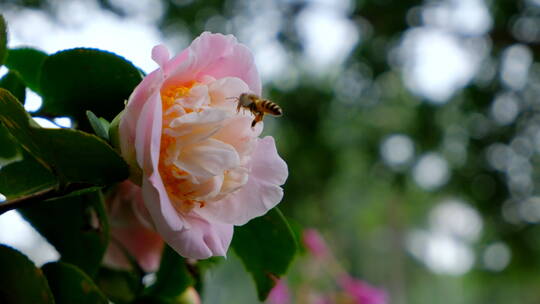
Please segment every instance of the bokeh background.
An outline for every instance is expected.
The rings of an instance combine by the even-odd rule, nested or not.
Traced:
[[[31,46],[52,53],[67,48],[85,46],[117,52],[148,73],[157,67],[149,58],[152,46],[164,42],[171,50],[180,51],[203,31],[231,33],[253,50],[264,84],[264,95],[283,106],[285,115],[280,119],[265,118],[265,133],[273,135],[291,170],[280,209],[298,225],[319,229],[343,268],[355,276],[388,290],[392,303],[540,303],[540,186],[539,182],[540,136],[540,66],[537,60],[540,47],[540,0],[199,0],[0,0],[0,11],[8,22],[10,47]],[[234,254],[208,274],[204,303],[256,303],[255,287]],[[40,264],[58,257],[54,249],[33,232],[14,211],[0,217],[0,242],[14,245]],[[292,289],[301,284],[302,262],[292,266],[289,282]],[[28,91],[25,107],[32,112],[40,107],[40,98]],[[70,118],[60,118],[51,122],[41,118],[40,123],[52,127],[70,127]]]

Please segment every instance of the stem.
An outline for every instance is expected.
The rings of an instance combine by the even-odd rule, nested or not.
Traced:
[[[0,203],[0,215],[8,211],[30,205],[34,202],[45,200],[54,197],[57,192],[55,187],[51,187],[25,196],[20,197]]]
[[[50,199],[55,198],[61,197],[69,194],[73,192],[87,188],[91,188],[91,186],[87,184],[70,184],[69,186],[63,189],[58,189],[58,184],[33,193],[28,195],[15,198],[4,202],[0,202],[0,215],[8,211],[28,206],[34,203]]]

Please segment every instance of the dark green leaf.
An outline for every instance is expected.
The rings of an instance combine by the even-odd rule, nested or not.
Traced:
[[[140,276],[136,275],[135,273],[111,269],[102,267],[99,271],[96,279],[96,283],[109,299],[115,303],[131,303],[142,288],[142,284]]]
[[[141,75],[137,68],[123,58],[111,53],[94,49],[79,48],[63,51],[50,56],[44,61],[41,82],[41,92],[44,99],[42,111],[48,114],[73,117],[83,130],[89,130],[89,125],[86,119],[86,110],[90,110],[98,116],[110,121],[124,108],[124,104],[135,87],[142,79]]]
[[[169,246],[165,246],[163,252],[159,270],[156,275],[156,281],[153,285],[149,287],[147,293],[153,295],[169,298],[175,298],[182,294],[189,286],[193,285],[194,281],[192,276],[188,270],[187,266],[183,257],[182,257],[171,248]]]
[[[91,278],[76,266],[68,263],[56,262],[46,264],[41,268],[46,277],[51,290],[54,296],[56,304],[70,304],[75,303],[80,304],[96,304],[100,303],[107,304],[108,300],[94,283]]]
[[[55,304],[46,279],[40,269],[36,268],[34,264],[25,256],[19,252],[11,248],[0,244],[0,303],[5,304],[33,304],[37,303],[44,304]]]
[[[0,192],[9,199],[31,194],[54,186],[58,183],[52,173],[34,159],[30,155],[26,154],[23,160],[11,163],[0,169]]]
[[[296,241],[292,231],[284,217],[278,209],[274,208],[264,216],[255,219],[243,226],[236,228],[232,244],[233,249],[242,261],[248,272],[250,272],[256,283],[259,299],[263,301],[275,284],[275,279],[285,274],[296,253],[297,249]]]
[[[86,111],[86,114],[92,128],[97,136],[107,141],[109,140],[109,125],[110,125],[106,119],[102,118],[98,118],[95,114],[90,111]]]
[[[205,271],[207,270],[215,267],[226,260],[224,257],[212,257],[206,259],[197,261],[197,266],[201,271]]]
[[[200,298],[198,294],[194,289],[190,288],[185,290],[180,296],[174,298],[166,297],[159,295],[147,295],[145,294],[137,298],[132,304],[201,304]]]
[[[132,303],[135,304],[178,304],[175,300],[168,298],[162,297],[155,295],[143,295],[139,297]]]
[[[9,71],[5,76],[0,79],[0,88],[4,88],[11,92],[22,104],[24,104],[26,92],[26,87],[19,73],[15,71]]]
[[[24,218],[30,222],[34,228],[52,244],[60,254],[62,261],[74,264],[91,276],[95,275],[99,267],[108,242],[109,228],[103,204],[103,198],[100,191],[95,191],[74,196],[48,200],[42,203],[19,209]]]
[[[55,174],[62,183],[84,183],[100,185],[105,185],[124,180],[128,175],[128,169],[126,164],[118,154],[105,142],[93,135],[70,129],[48,129],[40,128],[25,111],[21,104],[7,91],[0,89],[0,122],[4,124],[25,150],[32,154],[36,159]]]
[[[7,51],[7,29],[5,21],[3,16],[0,13],[0,67],[4,63]]]
[[[30,48],[19,48],[15,49],[10,49],[8,52],[5,64],[8,67],[10,71],[17,71],[26,85],[35,92],[40,92],[39,83],[43,61],[47,58],[47,54],[38,50]]]
[[[204,279],[206,271],[207,271],[215,267],[226,260],[225,257],[213,257],[197,261],[196,266],[197,273],[193,273],[192,272],[195,283],[193,285],[198,292],[202,292],[202,291],[204,287]]]
[[[14,139],[11,135],[9,131],[0,123],[0,167],[5,166],[10,163],[21,159],[21,155],[18,143]]]

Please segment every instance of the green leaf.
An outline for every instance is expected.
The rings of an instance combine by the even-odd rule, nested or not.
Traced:
[[[46,279],[40,269],[36,268],[34,264],[25,256],[19,252],[11,248],[0,244],[0,303],[5,304],[33,304],[37,303],[44,304],[53,304],[55,303]]]
[[[0,167],[5,166],[12,162],[17,161],[21,159],[21,155],[18,143],[15,140],[11,135],[9,131],[0,123]]]
[[[21,104],[6,90],[0,88],[0,121],[18,141],[24,149],[30,153],[41,163],[55,174],[63,185],[67,183],[85,183],[97,185],[106,185],[126,179],[128,175],[128,169],[126,164],[120,156],[104,141],[93,135],[70,129],[48,129],[40,128],[25,111]]]
[[[86,114],[92,128],[97,136],[98,136],[106,141],[110,140],[109,139],[109,128],[110,124],[109,123],[106,119],[102,118],[98,118],[95,114],[90,111],[86,111]]]
[[[26,87],[23,81],[18,72],[14,71],[9,71],[5,76],[0,79],[0,88],[4,88],[11,92],[22,104],[24,104],[26,92]]]
[[[92,277],[96,274],[108,243],[109,229],[104,207],[101,191],[96,190],[78,195],[72,195],[63,198],[53,199],[38,204],[18,209],[24,218],[30,222],[34,228],[52,244],[60,254],[62,261],[76,265]]]
[[[242,261],[247,271],[250,272],[256,284],[259,298],[262,302],[276,283],[274,279],[285,274],[297,251],[297,243],[292,231],[284,217],[278,209],[274,208],[265,215],[261,217],[254,219],[245,225],[235,229],[232,245],[233,249]]]
[[[194,284],[193,278],[188,269],[184,259],[178,253],[168,246],[165,246],[163,252],[159,270],[156,275],[156,282],[148,288],[146,293],[151,295],[169,298],[175,298],[182,294],[186,289],[188,287]]]
[[[139,297],[131,304],[179,304],[173,299],[162,297],[155,295],[143,295]]]
[[[83,304],[97,304],[99,303],[108,304],[108,300],[94,283],[91,278],[76,266],[68,263],[58,262],[51,262],[53,263],[48,263],[41,268],[46,277],[51,290],[54,296],[56,304],[70,304],[74,303]]]
[[[198,292],[202,292],[204,287],[204,283],[205,273],[209,270],[216,267],[217,265],[226,261],[226,257],[211,257],[206,259],[197,261],[195,269],[198,270],[194,273],[192,273],[195,282],[193,285]]]
[[[96,283],[109,299],[115,303],[130,303],[134,300],[136,295],[142,290],[142,284],[140,276],[139,276],[134,273],[125,271],[115,270],[103,267],[101,267],[97,275]]]
[[[44,100],[41,111],[51,115],[68,116],[73,117],[83,130],[89,130],[89,125],[86,119],[85,111],[89,110],[97,115],[110,121],[124,108],[124,104],[136,86],[142,80],[142,76],[136,67],[123,58],[112,53],[94,49],[78,48],[59,52],[48,57],[44,63],[40,82],[42,96]]]
[[[3,65],[6,57],[7,49],[7,28],[4,17],[0,14],[0,66]]]
[[[35,92],[40,93],[39,81],[42,69],[42,65],[48,54],[38,50],[30,48],[17,48],[15,49],[10,49],[7,54],[5,65],[8,67],[10,71],[17,71],[26,85],[28,87]]]
[[[0,169],[0,192],[9,199],[31,194],[54,186],[58,183],[57,182],[53,174],[34,159],[34,158],[27,154],[23,160],[11,163]]]

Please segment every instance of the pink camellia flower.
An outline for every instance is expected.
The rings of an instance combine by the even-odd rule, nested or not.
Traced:
[[[145,206],[150,214],[151,223],[166,242],[184,257],[199,259],[225,255],[231,241],[234,225],[241,225],[253,218],[264,214],[280,202],[283,195],[282,185],[288,176],[287,164],[278,156],[273,137],[258,138],[264,126],[262,122],[251,128],[253,115],[247,111],[237,111],[235,97],[247,92],[261,95],[261,83],[250,51],[230,35],[203,33],[186,49],[171,59],[166,48],[160,44],[152,49],[152,58],[161,66],[145,77],[130,97],[119,125],[120,152],[132,168],[131,179],[141,183]]]
[[[122,269],[131,269],[131,264],[126,254],[130,255],[137,261],[139,265],[144,271],[149,272],[155,271],[158,269],[163,248],[163,240],[151,227],[146,219],[148,215],[143,203],[142,197],[141,188],[128,181],[124,181],[118,185],[106,199],[106,208],[110,223],[111,239],[104,258],[104,263],[110,267]]]
[[[355,302],[352,303],[363,304],[387,304],[387,295],[385,291],[372,286],[366,282],[354,278],[348,275],[345,275],[339,279],[339,283],[348,296]]]

